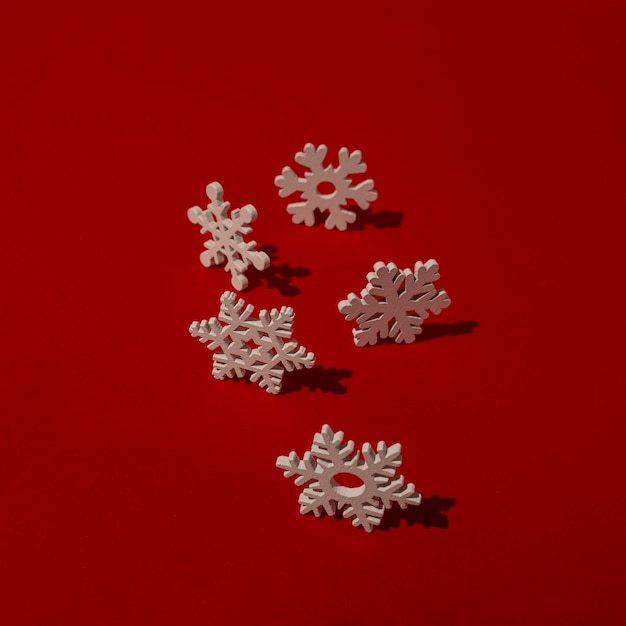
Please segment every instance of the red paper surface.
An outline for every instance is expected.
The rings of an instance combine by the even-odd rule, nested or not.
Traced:
[[[626,8],[623,2],[482,2],[384,3],[193,3],[160,8],[153,4],[11,6],[2,19],[2,296],[0,408],[0,623],[10,626],[150,626],[171,625],[372,626],[376,624],[463,625],[615,625],[624,623],[624,384],[623,229],[616,223],[624,207]],[[273,256],[271,270],[251,272],[245,299],[259,309],[288,305],[296,310],[294,338],[318,356],[315,370],[285,375],[283,394],[273,397],[251,383],[213,380],[211,353],[188,335],[189,322],[215,315],[230,278],[222,269],[203,269],[198,260],[203,238],[185,216],[189,206],[206,204],[205,185],[219,180],[234,208],[252,202],[260,212],[252,237]],[[403,443],[403,474],[425,496],[422,509],[388,512],[383,529],[369,534],[342,520],[299,515],[298,488],[275,467],[276,456],[309,449],[313,435],[325,422],[357,442]],[[435,257],[453,306],[427,320],[420,342],[357,349],[336,302],[365,287],[365,275],[379,259],[407,267]],[[293,225],[272,181],[307,142],[361,150],[380,197],[348,233]]]

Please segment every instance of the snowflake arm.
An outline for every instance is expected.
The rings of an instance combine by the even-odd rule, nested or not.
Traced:
[[[223,189],[218,182],[207,185],[206,191],[210,202],[205,211],[196,205],[188,210],[188,219],[193,223],[199,225],[201,234],[211,234],[212,238],[204,243],[206,250],[200,254],[200,261],[206,268],[226,262],[224,270],[231,273],[231,283],[235,289],[245,289],[248,283],[245,271],[252,264],[256,269],[261,271],[267,268],[270,262],[269,256],[264,252],[255,250],[256,241],[245,242],[242,238],[253,230],[248,224],[258,218],[256,208],[250,204],[232,211],[228,218],[230,203],[223,200]]]
[[[339,166],[335,172],[342,176],[350,183],[352,182],[348,175],[366,172],[367,167],[362,160],[362,152],[357,150],[350,153],[346,147],[340,149],[339,154]],[[356,186],[350,186],[351,196],[362,210],[368,209],[371,202],[377,199],[377,193],[373,188],[374,183],[372,179],[369,179],[360,183]]]
[[[317,207],[314,201],[296,202],[290,203],[287,207],[287,211],[292,217],[293,223],[298,224],[304,223],[307,226],[313,226],[315,223],[315,211]]]
[[[401,508],[405,508],[410,504],[419,505],[421,501],[421,494],[415,494],[413,483],[404,484],[404,476],[395,476],[396,469],[401,465],[401,445],[397,443],[388,448],[382,440],[378,444],[376,454],[369,443],[363,444],[362,453],[368,466],[382,484],[379,496],[385,507],[389,508],[394,501],[399,503]]]
[[[314,226],[316,210],[329,212],[325,224],[326,228],[344,230],[356,220],[356,212],[343,208],[349,200],[354,200],[361,210],[366,210],[377,197],[377,193],[373,188],[374,182],[370,178],[353,187],[350,175],[365,172],[367,166],[362,160],[360,151],[349,152],[345,147],[339,150],[339,167],[329,165],[324,167],[323,163],[328,151],[324,144],[316,148],[313,144],[307,143],[302,152],[298,152],[295,157],[296,162],[310,169],[300,178],[291,167],[285,167],[275,179],[281,198],[300,191],[302,201],[288,204],[287,209],[294,223]],[[328,193],[319,191],[319,184],[329,185],[333,190]]]
[[[302,461],[295,451],[277,458],[276,465],[282,469],[285,477],[297,476],[295,484],[304,488],[299,497],[300,513],[305,514],[311,512],[318,517],[325,512],[330,515],[340,510],[344,518],[352,518],[352,524],[356,527],[362,526],[368,533],[380,524],[384,511],[397,501],[402,508],[421,504],[421,494],[416,493],[412,482],[405,485],[403,476],[395,476],[396,469],[401,463],[401,445],[395,444],[389,448],[381,441],[375,454],[370,444],[364,444],[361,454],[355,451],[353,440],[343,443],[344,432],[334,433],[329,425],[325,425],[315,434],[311,450],[305,453]],[[350,473],[362,483],[357,487],[348,487],[335,480],[336,475]]]
[[[409,269],[399,270],[395,264],[379,262],[374,265],[374,271],[367,274],[368,285],[361,292],[360,297],[353,293],[348,294],[347,298],[338,303],[339,310],[348,321],[356,319],[358,326],[353,332],[355,344],[360,347],[377,343],[379,339],[393,338],[398,343],[412,343],[422,331],[422,323],[429,316],[429,312],[437,314],[450,305],[451,301],[444,290],[437,290],[432,283],[439,278],[438,265],[433,258],[426,263],[416,262],[413,272]]]
[[[311,454],[311,452],[305,452],[302,461],[294,450],[287,456],[279,456],[277,460],[277,466],[284,470],[284,476],[288,478],[297,475],[295,483],[298,487],[304,485],[308,482],[317,479],[322,470],[318,468],[317,460]]]
[[[213,376],[219,379],[241,377],[247,372],[251,373],[251,381],[256,382],[269,393],[276,394],[280,392],[284,370],[290,371],[304,367],[311,368],[315,362],[315,356],[291,338],[293,322],[295,314],[292,308],[283,307],[279,310],[274,309],[269,313],[265,310],[260,311],[259,319],[250,318],[254,307],[247,305],[232,292],[226,292],[222,295],[219,317],[192,323],[189,330],[192,337],[197,337],[213,351]],[[256,344],[255,349],[248,344]]]
[[[439,314],[442,310],[450,305],[451,301],[444,290],[436,290],[433,285],[434,281],[440,278],[438,263],[431,259],[425,264],[418,261],[415,266],[413,275],[411,275],[411,281],[412,289],[415,295],[416,310],[423,319],[427,319],[429,310],[435,314]]]

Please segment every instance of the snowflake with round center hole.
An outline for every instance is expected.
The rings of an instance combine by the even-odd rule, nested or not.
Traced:
[[[431,312],[437,315],[451,304],[450,298],[443,289],[437,290],[432,283],[439,278],[439,266],[433,258],[424,263],[417,261],[413,271],[408,269],[401,270],[393,263],[377,262],[374,266],[374,271],[367,274],[368,285],[361,292],[361,298],[352,292],[343,300],[338,303],[338,308],[347,320],[357,319],[358,329],[353,329],[354,343],[360,347],[376,344],[379,339],[394,338],[397,343],[412,343],[422,331],[421,325]]]
[[[352,524],[356,527],[362,526],[368,533],[380,524],[384,511],[397,502],[401,508],[421,504],[421,494],[415,492],[414,483],[404,484],[404,477],[394,475],[401,464],[401,445],[397,443],[388,448],[383,441],[379,442],[375,453],[369,442],[362,446],[362,455],[354,449],[355,443],[350,440],[343,444],[344,432],[335,432],[326,424],[314,437],[311,450],[306,452],[301,460],[295,451],[277,458],[276,466],[284,470],[284,476],[288,478],[297,475],[295,484],[299,486],[306,485],[299,498],[301,514],[312,512],[318,517],[324,512],[330,515],[342,510],[344,518],[352,518]],[[350,474],[353,481],[357,482],[359,486],[346,486],[341,474]]]
[[[194,321],[189,328],[190,336],[197,337],[213,351],[213,376],[218,379],[244,377],[247,372],[251,372],[250,380],[257,383],[269,393],[276,394],[280,392],[284,371],[312,367],[315,362],[315,355],[291,339],[293,322],[295,314],[291,307],[260,311],[258,320],[251,317],[254,308],[251,304],[246,306],[243,298],[238,300],[235,293],[229,291],[222,293],[220,311],[218,318],[213,317],[208,320]]]
[[[250,233],[253,229],[247,225],[257,219],[257,209],[250,203],[241,208],[233,210],[228,218],[230,203],[223,200],[223,188],[219,183],[213,182],[206,186],[206,192],[210,202],[205,211],[196,205],[188,210],[188,218],[192,223],[200,225],[202,234],[211,233],[212,239],[204,243],[206,250],[200,254],[200,261],[206,267],[222,264],[226,260],[225,271],[231,272],[231,284],[236,289],[241,290],[247,288],[248,280],[244,273],[251,263],[258,270],[262,271],[269,266],[270,258],[264,251],[255,251],[256,241],[244,242],[242,236]]]
[[[356,212],[342,208],[352,199],[362,211],[368,209],[371,202],[377,199],[377,193],[373,188],[374,182],[370,178],[352,187],[351,175],[366,172],[367,166],[361,159],[361,152],[357,150],[351,153],[343,146],[339,151],[339,167],[329,165],[324,167],[323,163],[327,153],[327,146],[323,144],[316,148],[312,143],[306,143],[303,151],[296,154],[295,161],[311,170],[304,173],[304,177],[299,177],[291,167],[286,166],[275,179],[276,186],[280,188],[279,195],[285,197],[299,191],[303,201],[291,203],[287,206],[287,211],[293,216],[292,221],[297,224],[303,223],[307,226],[313,226],[315,222],[315,210],[330,212],[324,224],[329,229],[346,230],[348,224],[354,223],[356,219]]]

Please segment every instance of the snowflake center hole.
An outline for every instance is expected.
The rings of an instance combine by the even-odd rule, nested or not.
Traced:
[[[331,483],[334,490],[337,494],[346,497],[354,497],[362,495],[365,490],[365,485],[364,481],[354,474],[347,472],[341,472],[336,474],[332,478]]]
[[[328,181],[322,181],[317,185],[316,190],[317,194],[325,198],[329,198],[335,193],[336,187],[332,182]]]

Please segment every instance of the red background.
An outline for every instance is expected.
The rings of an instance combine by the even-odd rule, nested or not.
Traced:
[[[615,222],[624,205],[626,6],[622,1],[417,2],[410,12],[394,3],[177,3],[165,11],[147,3],[6,8],[2,23],[2,296],[0,408],[0,622],[11,626],[266,625],[624,625],[624,382],[623,231]],[[284,394],[275,397],[246,382],[213,380],[211,353],[187,334],[190,321],[215,315],[230,276],[199,264],[203,238],[186,217],[188,206],[206,204],[205,185],[216,179],[234,208],[252,202],[259,211],[253,238],[273,256],[272,268],[263,274],[250,270],[251,285],[243,296],[258,309],[291,305],[296,311],[294,338],[318,356],[315,370],[285,375]],[[403,443],[403,474],[425,495],[422,509],[388,512],[383,529],[367,534],[344,520],[299,515],[297,487],[274,466],[277,455],[308,450],[314,433],[326,422],[357,442]],[[436,257],[453,306],[427,321],[420,342],[357,349],[336,302],[365,285],[365,276],[378,259],[405,267]],[[293,225],[272,180],[307,142],[361,150],[380,197],[346,233]]]

